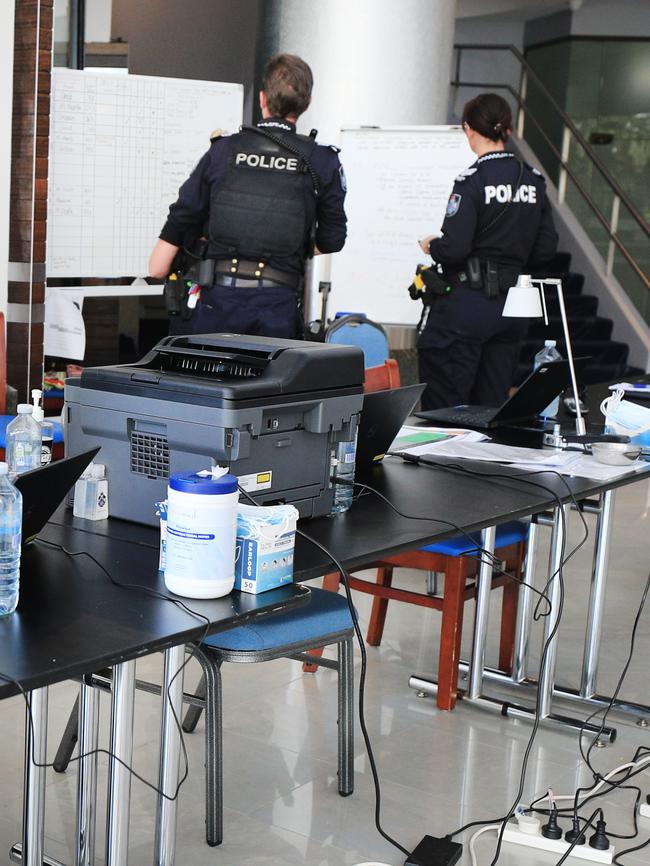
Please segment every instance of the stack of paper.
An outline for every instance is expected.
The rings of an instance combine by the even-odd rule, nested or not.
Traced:
[[[571,450],[547,449],[538,449],[499,445],[489,441],[473,442],[460,438],[450,439],[432,446],[421,446],[417,451],[418,455],[430,454],[432,458],[444,457],[505,464],[535,471],[547,470],[569,476],[590,478],[603,481],[612,480],[630,473],[645,469],[650,470],[650,463],[638,460],[623,466],[606,465],[599,462],[591,455]],[[416,453],[414,449],[409,449],[409,453]]]
[[[473,430],[412,426],[404,425],[391,446],[391,451],[401,451],[411,454],[418,455],[431,452],[434,447],[436,451],[444,443],[450,441],[480,442],[489,439],[485,434]]]

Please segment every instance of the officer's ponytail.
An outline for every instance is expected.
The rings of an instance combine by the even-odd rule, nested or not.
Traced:
[[[510,108],[505,99],[494,93],[484,93],[467,102],[463,108],[462,122],[468,126],[480,135],[493,141],[507,142],[512,128],[512,117]]]

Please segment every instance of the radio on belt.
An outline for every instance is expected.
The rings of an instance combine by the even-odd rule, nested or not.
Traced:
[[[362,350],[352,346],[226,334],[165,337],[138,363],[84,369],[80,377],[65,380],[65,456],[72,456],[99,444],[110,486],[110,516],[156,526],[155,503],[165,498],[168,477],[173,473],[198,471],[214,464],[227,465],[242,486],[259,504],[292,503],[303,518],[329,514],[334,493],[330,478],[332,453],[338,441],[354,439],[363,400],[364,363]]]

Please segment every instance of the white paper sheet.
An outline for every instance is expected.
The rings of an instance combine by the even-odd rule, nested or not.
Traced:
[[[63,293],[55,288],[46,288],[45,306],[44,341],[44,354],[51,356],[74,360],[84,360],[86,339],[84,322],[82,316],[83,294],[82,290],[76,293],[67,290]]]
[[[437,449],[444,443],[452,439],[456,441],[477,442],[486,441],[489,437],[479,431],[455,428],[429,427],[404,425],[392,444],[391,449],[414,455],[421,455]]]
[[[428,448],[428,452],[437,457],[441,456],[490,462],[506,463],[512,465],[532,466],[537,467],[546,466],[555,468],[560,467],[567,467],[578,460],[582,455],[572,452],[518,447],[501,445],[490,442],[470,442],[463,439],[452,439]]]

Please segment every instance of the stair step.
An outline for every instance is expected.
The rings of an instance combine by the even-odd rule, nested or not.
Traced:
[[[589,362],[578,374],[577,377],[579,386],[598,384],[605,382],[623,381],[631,374],[627,372],[630,368],[626,364],[593,362]],[[515,370],[514,381],[514,386],[519,386],[527,377],[531,371],[531,365],[520,362]]]
[[[570,272],[563,277],[563,290],[565,297],[572,295],[581,295],[583,288],[585,279],[583,274],[580,273]]]
[[[610,340],[613,328],[613,320],[596,316],[578,317],[572,319],[569,324],[572,342],[576,340]],[[525,339],[536,340],[540,346],[546,339],[554,339],[559,343],[563,338],[563,331],[561,319],[550,315],[548,328],[542,319],[532,321]]]
[[[626,367],[629,350],[628,344],[615,341],[585,340],[572,341],[574,357],[591,357],[596,362],[617,364]],[[527,339],[522,345],[519,361],[528,365],[529,369],[532,369],[534,357],[541,347],[538,343]],[[558,351],[566,358],[566,348],[563,342],[558,342]]]
[[[588,317],[597,315],[599,300],[596,296],[579,294],[575,295],[566,295],[565,296],[565,305],[570,323],[573,317]],[[546,298],[547,309],[550,315],[559,316],[559,302],[556,294],[549,294]]]
[[[559,252],[549,261],[544,263],[544,267],[537,269],[534,273],[534,275],[540,277],[552,273],[563,274],[570,271],[571,259],[571,254],[567,252]]]

